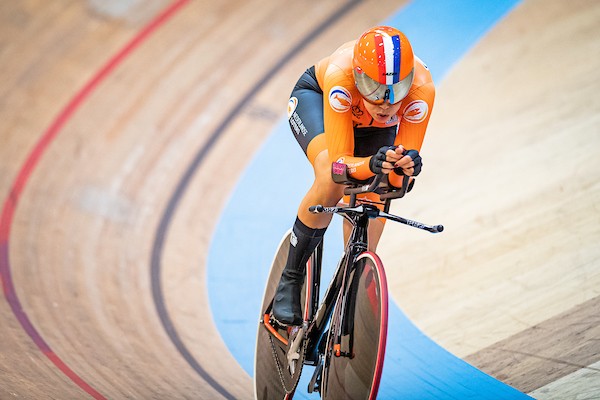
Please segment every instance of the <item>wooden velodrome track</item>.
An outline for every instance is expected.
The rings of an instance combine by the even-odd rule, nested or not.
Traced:
[[[406,2],[300,2],[257,1],[99,2],[26,0],[0,3],[0,36],[0,193],[3,199],[0,226],[0,267],[4,296],[0,304],[0,399],[156,398],[252,398],[251,379],[228,352],[212,322],[206,292],[205,255],[223,203],[250,158],[285,111],[291,86],[307,65],[388,16]],[[442,222],[449,228],[435,243],[401,235],[400,227],[388,226],[379,249],[383,260],[411,258],[404,267],[387,269],[391,293],[414,323],[443,347],[499,379],[537,398],[600,398],[600,159],[596,156],[600,146],[600,3],[593,0],[525,0],[495,26],[441,82],[423,153],[426,165],[415,192],[401,204],[412,217]],[[169,200],[191,163],[199,163],[176,207],[169,209]],[[274,68],[278,71],[270,80],[264,79]],[[164,225],[165,212],[172,218]]]

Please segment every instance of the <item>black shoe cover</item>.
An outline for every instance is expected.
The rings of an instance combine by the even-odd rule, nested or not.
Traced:
[[[290,326],[297,325],[301,325],[303,321],[302,315],[300,295],[301,289],[303,282],[288,276],[284,271],[279,284],[274,298],[273,307],[273,317],[281,324]]]

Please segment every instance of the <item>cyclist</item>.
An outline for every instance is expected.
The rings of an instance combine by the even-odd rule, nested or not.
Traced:
[[[379,173],[387,174],[391,185],[401,187],[402,175],[415,176],[421,171],[422,161],[419,154],[433,105],[435,91],[430,72],[422,61],[415,56],[410,43],[404,34],[394,27],[378,26],[364,32],[359,39],[342,45],[330,55],[305,71],[294,87],[288,105],[288,116],[291,129],[313,168],[315,181],[301,202],[292,230],[289,254],[274,298],[273,315],[278,322],[285,325],[298,325],[302,323],[300,292],[304,279],[306,262],[322,238],[332,218],[332,214],[312,214],[307,209],[312,205],[334,206],[342,199],[344,186],[334,183],[331,177],[331,163],[337,161],[348,165],[350,176],[356,179],[365,180]],[[384,227],[384,219],[372,221],[369,227],[369,250],[374,251]],[[346,241],[350,229],[345,222],[344,235]]]

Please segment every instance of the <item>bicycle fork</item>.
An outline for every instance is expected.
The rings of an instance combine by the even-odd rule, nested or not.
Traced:
[[[352,282],[357,282],[356,279],[349,283],[351,275],[356,272],[355,269],[356,261],[359,255],[368,249],[368,227],[370,219],[368,215],[363,215],[357,218],[353,218],[343,215],[353,226],[348,243],[352,244],[346,249],[349,256],[346,260],[346,265],[340,291],[336,302],[339,306],[335,312],[332,320],[337,320],[339,326],[335,327],[333,342],[333,356],[354,358],[353,343],[353,321],[349,319],[353,313],[354,305],[353,292],[356,288],[351,287]],[[342,351],[342,337],[345,330],[349,336],[349,346],[348,351]],[[350,313],[345,309],[350,306]]]

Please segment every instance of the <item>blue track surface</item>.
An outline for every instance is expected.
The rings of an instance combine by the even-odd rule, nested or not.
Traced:
[[[292,225],[298,204],[312,182],[312,171],[291,134],[286,121],[283,117],[240,180],[222,215],[214,235],[208,258],[208,285],[210,302],[215,322],[228,348],[248,374],[253,375],[254,342],[263,288],[274,253],[282,235]],[[391,302],[387,352],[379,399],[524,399],[529,397],[490,377],[447,352],[424,335],[408,320],[395,303]],[[428,64],[436,82],[441,81],[451,67],[499,20],[519,2],[514,0],[466,1],[418,0],[412,2],[383,23],[395,26],[404,31],[411,40],[416,53]],[[327,247],[324,261],[323,280],[327,281],[341,252],[341,220],[335,217],[326,236]],[[304,391],[312,370],[307,367],[299,387]],[[319,396],[297,393],[295,398],[314,398]]]

